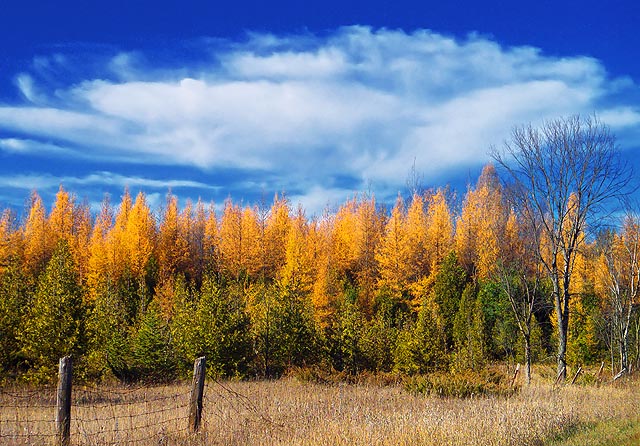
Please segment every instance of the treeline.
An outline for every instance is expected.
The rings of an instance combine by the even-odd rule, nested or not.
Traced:
[[[554,360],[557,331],[550,281],[540,273],[539,263],[529,250],[532,235],[522,216],[509,205],[494,166],[488,165],[454,210],[453,201],[445,189],[414,193],[407,201],[399,197],[391,210],[379,205],[373,196],[359,195],[323,217],[308,219],[301,208],[294,209],[284,196],[276,196],[271,207],[242,206],[227,199],[221,212],[200,202],[179,204],[177,196],[169,194],[163,209],[153,212],[141,191],[134,200],[127,189],[115,208],[106,198],[98,215],[93,219],[89,209],[61,187],[49,213],[35,191],[23,222],[6,209],[0,220],[0,364],[2,377],[43,382],[55,377],[58,358],[69,353],[76,357],[77,375],[92,380],[115,375],[120,380],[169,379],[187,374],[195,357],[207,355],[210,373],[220,376],[277,376],[290,368],[310,366],[352,373],[379,371],[413,374],[441,370],[477,369],[494,360],[524,361],[526,339],[531,361]],[[611,277],[617,271],[634,281],[628,254],[640,236],[637,221],[629,218],[619,231],[601,231],[597,237],[582,237],[572,270],[571,317],[569,321],[567,359],[571,366],[605,360],[619,364],[621,335],[628,336],[627,362],[639,362],[640,321],[630,309],[627,334],[618,332],[620,314]],[[529,313],[519,311],[521,302],[530,302]],[[619,279],[618,288],[638,285]],[[522,314],[531,318],[524,332]]]

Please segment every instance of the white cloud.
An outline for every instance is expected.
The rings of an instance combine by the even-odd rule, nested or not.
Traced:
[[[599,113],[599,118],[613,129],[623,128],[633,126],[640,126],[640,113],[639,109],[631,107],[619,107],[615,109],[607,109]]]
[[[483,163],[490,144],[500,144],[514,125],[568,114],[599,112],[603,120],[619,131],[640,125],[640,112],[626,104],[612,105],[608,98],[622,89],[638,89],[629,79],[610,79],[600,61],[586,57],[551,57],[532,47],[505,47],[492,40],[473,34],[461,40],[426,30],[409,33],[382,29],[375,31],[365,27],[347,27],[320,37],[306,34],[281,37],[267,34],[252,34],[246,43],[215,41],[209,49],[213,59],[186,62],[174,70],[150,66],[150,59],[136,53],[115,54],[105,65],[105,71],[117,74],[113,80],[93,76],[52,92],[25,73],[16,80],[29,105],[0,105],[0,130],[21,135],[0,140],[0,149],[16,151],[19,138],[29,141],[29,147],[82,147],[82,156],[100,158],[116,157],[142,163],[192,165],[205,169],[261,169],[269,179],[266,188],[274,191],[295,183],[301,191],[296,197],[316,209],[328,197],[345,197],[369,181],[393,191],[402,187],[410,165],[430,175]],[[99,176],[94,181],[121,181],[118,177]],[[57,103],[47,103],[45,97],[58,97]],[[352,179],[336,186],[337,177]],[[158,187],[153,183],[141,181],[139,186]],[[92,177],[84,177],[85,184],[94,184]]]
[[[46,154],[51,154],[57,156],[64,156],[73,157],[79,155],[75,151],[51,143],[36,141],[30,139],[12,138],[0,138],[0,151],[22,154],[37,154],[41,155]]]
[[[103,138],[126,134],[125,122],[121,120],[111,119],[103,115],[89,112],[80,112],[51,107],[15,106],[0,106],[0,128],[31,134],[35,136],[56,137],[77,143],[88,143],[104,145],[99,141]]]
[[[25,73],[21,73],[16,77],[15,81],[17,86],[21,93],[27,101],[34,103],[39,103],[44,102],[45,99],[37,89],[34,83],[33,79],[30,75]]]
[[[201,182],[189,180],[177,180],[179,179],[165,180],[155,179],[138,176],[127,176],[104,171],[90,174],[82,177],[70,176],[64,176],[60,177],[47,174],[18,174],[14,175],[0,176],[0,187],[7,187],[26,190],[46,190],[54,188],[58,188],[61,184],[68,188],[80,186],[115,186],[122,189],[129,187],[157,189],[169,190],[168,189],[191,188],[200,189],[204,190],[217,188]]]
[[[315,52],[302,52],[286,51],[270,54],[266,56],[260,56],[250,52],[244,53],[234,53],[224,60],[224,66],[232,74],[246,78],[273,79],[308,79],[329,78],[341,75],[349,68],[344,58],[344,54],[336,48],[322,48]]]
[[[289,197],[290,202],[294,208],[299,205],[308,212],[319,217],[324,210],[334,211],[348,199],[352,197],[354,193],[350,191],[339,188],[330,188],[317,185],[308,189],[302,194],[295,194]]]

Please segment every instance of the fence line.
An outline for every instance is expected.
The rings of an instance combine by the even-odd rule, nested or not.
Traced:
[[[198,430],[202,422],[204,381],[205,371],[203,358],[198,358],[202,363],[198,380],[190,390],[187,385],[176,392],[176,386],[139,387],[122,389],[112,389],[89,385],[84,385],[71,389],[70,382],[63,380],[63,367],[61,358],[60,380],[64,384],[58,386],[57,394],[50,388],[23,391],[0,389],[0,445],[19,445],[51,443],[55,437],[57,445],[82,444],[164,444],[184,439]],[[194,387],[201,394],[194,394]],[[200,406],[193,408],[193,401]]]
[[[285,427],[275,422],[267,415],[261,412],[257,406],[252,402],[250,398],[230,388],[215,378],[212,380],[217,387],[223,391],[216,394],[220,399],[226,402],[234,413],[241,416],[247,413],[251,415],[246,421],[251,421],[259,422],[278,427]],[[209,391],[205,393],[205,398],[208,402],[205,407],[219,411],[218,406],[211,395]]]
[[[137,445],[206,444],[210,441],[240,434],[236,429],[228,430],[235,420],[242,419],[241,426],[258,425],[266,429],[286,429],[287,427],[272,420],[266,410],[258,406],[249,396],[239,392],[227,383],[214,379],[204,379],[205,371],[203,367],[200,380],[194,379],[191,384],[150,386],[141,385],[112,388],[91,384],[74,385],[71,394],[69,441],[71,445]],[[46,387],[41,389],[26,389],[0,388],[0,445],[63,444],[56,427],[57,397],[56,388]],[[198,403],[198,395],[194,390],[201,392],[201,399],[198,424],[194,423],[192,416],[194,401]]]

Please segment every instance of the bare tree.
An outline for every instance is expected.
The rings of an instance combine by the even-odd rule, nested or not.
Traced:
[[[632,178],[631,170],[620,158],[614,136],[606,126],[595,117],[572,116],[544,122],[540,128],[534,128],[530,125],[515,128],[509,141],[505,141],[503,151],[494,151],[493,158],[506,173],[507,181],[512,189],[513,205],[524,219],[536,230],[535,254],[551,282],[558,331],[557,362],[558,373],[562,379],[566,379],[566,358],[567,336],[570,313],[570,287],[573,269],[579,246],[584,242],[586,231],[597,223],[594,217],[601,216],[611,201],[625,194]]]
[[[531,383],[531,369],[532,355],[531,351],[532,323],[534,323],[534,313],[541,303],[539,299],[541,279],[541,274],[540,262],[528,254],[536,249],[532,246],[538,238],[531,231],[526,225],[520,225],[518,233],[513,246],[510,247],[510,252],[499,260],[493,276],[508,299],[520,333],[524,342],[525,364],[525,375],[527,384]]]
[[[421,195],[425,192],[424,181],[424,177],[423,173],[419,172],[416,165],[416,160],[415,158],[406,179],[406,186],[409,193],[412,198],[415,195]]]
[[[619,376],[628,372],[629,362],[628,356],[629,330],[631,326],[633,311],[640,295],[640,217],[629,212],[624,219],[622,230],[617,234],[612,234],[602,248],[601,259],[603,266],[600,270],[601,278],[607,292],[607,326],[611,331],[610,338],[617,346],[620,364]]]

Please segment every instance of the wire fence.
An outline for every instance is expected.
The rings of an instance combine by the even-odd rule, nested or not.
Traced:
[[[177,385],[128,388],[124,387],[76,386],[73,390],[71,413],[71,443],[85,445],[165,444],[189,438],[189,419],[190,385]],[[14,390],[0,389],[0,445],[28,445],[56,443],[58,435],[56,428],[56,388]]]
[[[60,430],[56,417],[59,406],[59,388],[51,387],[25,388],[0,388],[0,445],[12,446],[68,444],[73,445],[193,445],[226,444],[225,439],[236,438],[242,435],[232,429],[246,429],[249,425],[265,430],[286,428],[271,420],[266,409],[257,406],[250,397],[233,389],[231,385],[211,378],[203,381],[200,428],[194,430],[192,415],[196,377],[194,370],[194,382],[152,386],[96,385],[74,385],[71,394],[69,437],[66,443],[60,438]]]
[[[34,444],[38,441],[53,440],[56,435],[55,426],[56,388],[41,388],[39,389],[0,389],[0,444]]]

